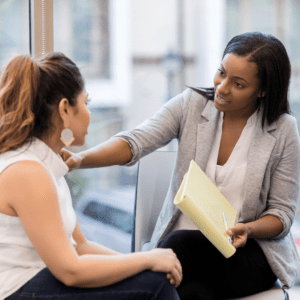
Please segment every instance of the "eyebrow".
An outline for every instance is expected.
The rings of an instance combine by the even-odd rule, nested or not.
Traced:
[[[236,76],[233,76],[234,78],[242,80],[246,82],[247,83],[248,83],[247,80],[244,79],[244,78]],[[223,65],[221,64],[222,69],[226,71]]]

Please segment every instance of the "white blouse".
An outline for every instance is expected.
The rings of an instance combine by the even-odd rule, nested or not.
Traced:
[[[24,229],[21,221],[19,217],[10,216],[0,213],[0,299],[4,299],[16,291],[32,278],[46,266],[35,250]],[[19,161],[29,160],[38,162],[45,167],[52,179],[57,191],[60,209],[61,214],[64,226],[72,244],[76,247],[76,243],[72,236],[76,223],[76,217],[75,212],[72,206],[72,201],[69,189],[64,177],[68,171],[68,167],[63,161],[60,156],[55,153],[44,143],[37,138],[29,145],[27,144],[18,149],[4,153],[0,155],[0,173],[10,165]]]
[[[255,126],[257,119],[257,111],[249,118],[245,127],[244,128],[240,137],[227,161],[223,166],[217,165],[217,162],[222,134],[223,118],[224,113],[222,111],[218,122],[218,126],[215,138],[206,168],[205,173],[211,180],[214,184],[237,211],[237,216],[243,204],[242,189],[246,176],[247,160],[251,142],[255,132]],[[173,228],[172,231],[183,229],[194,230],[199,228],[184,214],[182,213]]]

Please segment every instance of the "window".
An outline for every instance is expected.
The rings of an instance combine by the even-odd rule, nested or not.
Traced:
[[[107,205],[99,203],[93,200],[91,200],[86,207],[83,214],[89,216],[94,219],[98,221],[111,226],[127,233],[131,234],[132,232],[133,219],[132,214],[123,210]]]
[[[21,53],[25,54],[29,54],[29,4],[27,0],[22,1],[14,0],[7,0],[5,1],[1,1],[0,6],[0,63],[1,67],[13,56]]]
[[[71,57],[82,69],[83,76],[88,79],[94,78],[101,79],[111,79],[110,31],[109,16],[110,11],[109,6],[110,1],[106,1],[102,0],[98,1],[92,0],[85,1],[75,0],[54,1],[54,20],[55,42],[54,49],[62,52]]]
[[[76,152],[89,148],[105,141],[118,132],[133,128],[152,115],[172,96],[181,92],[188,86],[202,86],[207,87],[212,85],[212,76],[221,58],[220,50],[231,37],[242,32],[256,30],[270,33],[280,38],[286,46],[293,66],[290,91],[291,107],[300,127],[300,57],[299,32],[294,29],[299,27],[300,4],[298,0],[279,1],[275,0],[213,0],[209,1],[135,0],[21,0],[5,0],[0,2],[0,41],[1,45],[0,58],[1,65],[15,53],[29,53],[29,2],[34,6],[32,24],[36,30],[44,30],[46,34],[45,41],[46,51],[61,51],[75,61],[81,69],[86,82],[86,88],[92,100],[90,107],[92,117],[85,147],[70,149]],[[103,209],[108,209],[118,217],[119,210],[132,214],[136,173],[136,167],[116,167],[72,171],[67,177],[74,199],[75,209],[84,209],[80,206],[85,200],[85,208],[89,211],[89,215],[82,213],[82,218],[86,218],[87,222],[101,222],[93,217],[92,211],[99,212]],[[114,195],[109,198],[121,203],[120,199],[130,199],[131,213],[123,207],[107,203],[101,204],[108,197],[109,191],[113,191]],[[34,9],[45,9],[44,19],[46,27],[38,23],[42,15]],[[104,221],[117,231],[119,222],[112,219]],[[35,32],[33,40],[43,44],[43,37]],[[33,54],[40,55],[40,49],[34,44]],[[98,232],[97,226],[91,225],[89,231]],[[300,221],[300,209],[296,219]],[[98,195],[90,197],[91,191]],[[180,59],[168,60],[172,56]],[[53,4],[52,10],[48,8]],[[125,251],[130,252],[130,247]],[[48,43],[52,39],[54,43]]]
[[[125,0],[53,0],[54,20],[54,51],[62,52],[72,59],[79,66],[85,80],[86,88],[90,98],[91,122],[85,146],[81,148],[70,148],[76,152],[96,145],[107,140],[113,135],[124,129],[125,120],[121,109],[130,102],[130,69],[128,16],[129,1]],[[131,252],[131,236],[128,231],[132,224],[135,189],[133,180],[136,170],[136,166],[132,168],[118,167],[83,170],[77,170],[68,174],[67,179],[72,191],[75,208],[80,215],[81,227],[85,234],[90,238],[106,246],[126,252]],[[119,191],[124,190],[123,186],[127,186],[126,197],[130,194],[130,205],[125,210],[115,206],[124,200],[124,194]],[[106,238],[101,231],[107,230],[118,229],[113,235],[121,238],[116,238],[114,243]],[[101,202],[109,197],[111,202],[105,203]],[[91,192],[95,193],[91,199]],[[122,216],[126,219],[122,223]],[[103,190],[111,192],[103,193]],[[105,215],[109,212],[109,218]],[[91,235],[91,231],[97,233]]]
[[[86,80],[86,87],[92,100],[91,106],[122,107],[129,103],[130,99],[130,71],[129,36],[129,0],[89,0],[85,1],[77,0],[54,0],[54,50],[62,52],[71,58],[81,68],[82,73]]]

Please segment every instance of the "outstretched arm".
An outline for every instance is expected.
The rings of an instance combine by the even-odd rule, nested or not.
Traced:
[[[63,159],[68,166],[70,170],[81,168],[93,168],[110,166],[115,165],[121,165],[125,164],[131,160],[132,156],[131,149],[127,142],[119,138],[113,138],[85,151],[76,154],[64,149],[60,152]]]
[[[107,141],[97,146],[83,152],[76,154],[63,150],[61,154],[64,160],[70,169],[104,167],[114,165],[120,165],[137,162],[140,158],[168,144],[170,141],[179,136],[183,120],[183,110],[189,103],[191,95],[191,91],[187,91],[170,100],[152,117],[148,119],[131,131],[123,132],[119,133]],[[132,149],[129,147],[130,142]]]

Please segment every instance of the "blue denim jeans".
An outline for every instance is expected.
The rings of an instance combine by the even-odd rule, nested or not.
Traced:
[[[49,270],[45,268],[29,281],[24,286],[4,300],[27,300],[31,299],[38,300],[97,300],[151,300],[179,300],[179,298],[175,288],[166,277],[166,273],[158,273],[149,271],[145,271],[112,285],[99,288],[82,288],[68,287],[54,277]]]

